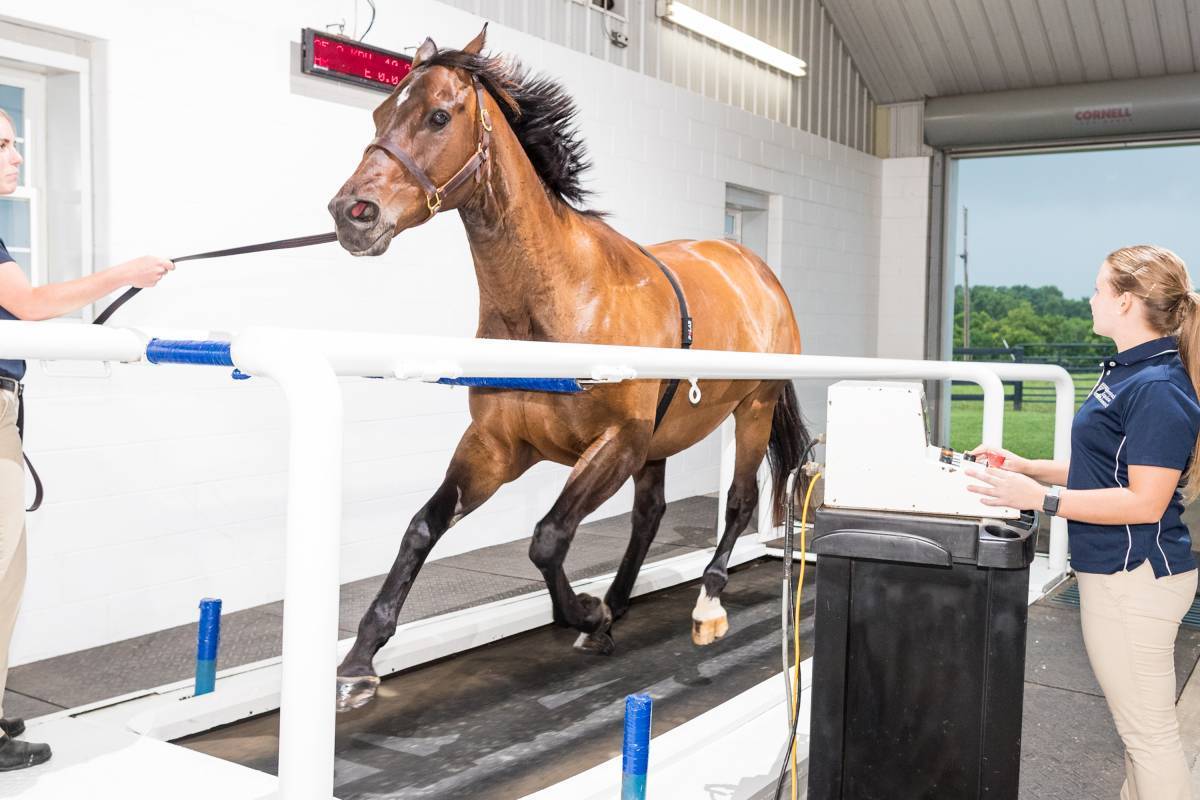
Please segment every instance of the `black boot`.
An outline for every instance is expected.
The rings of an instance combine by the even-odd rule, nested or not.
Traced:
[[[21,769],[41,764],[49,760],[51,756],[51,748],[45,744],[35,744],[17,740],[7,736],[0,737],[0,771],[8,771]]]
[[[16,738],[25,732],[25,724],[22,718],[0,718],[0,731],[10,737]]]

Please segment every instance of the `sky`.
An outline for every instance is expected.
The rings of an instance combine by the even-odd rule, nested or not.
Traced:
[[[1123,246],[1146,243],[1168,247],[1187,262],[1194,282],[1200,283],[1200,144],[1081,152],[961,159],[958,164],[957,254],[962,252],[962,207],[969,208],[969,254],[972,285],[1058,285],[1067,297],[1090,297],[1096,272],[1106,253]],[[955,284],[962,282],[962,261],[955,258]]]

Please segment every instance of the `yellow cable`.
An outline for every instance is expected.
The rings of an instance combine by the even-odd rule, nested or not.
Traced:
[[[792,708],[797,710],[799,701],[800,669],[800,636],[799,632],[802,596],[807,559],[806,544],[807,515],[812,494],[817,481],[823,476],[819,472],[810,482],[806,492],[802,512],[800,538],[801,559],[799,577],[796,592],[793,621],[795,662],[792,686],[793,690]],[[797,800],[797,785],[796,742],[793,738],[790,752],[791,796],[792,800]]]

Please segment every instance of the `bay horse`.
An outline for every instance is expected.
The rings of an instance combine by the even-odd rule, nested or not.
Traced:
[[[725,241],[669,241],[643,249],[607,225],[602,214],[582,208],[588,194],[579,180],[589,165],[573,121],[576,106],[560,85],[501,58],[482,55],[487,27],[462,50],[440,50],[427,38],[415,54],[411,71],[374,113],[376,135],[357,168],[329,204],[341,246],[358,257],[382,254],[396,234],[457,208],[469,241],[480,294],[477,337],[676,348],[683,338],[680,302],[684,297],[696,321],[695,346],[715,350],[800,353],[799,330],[787,295],[769,266],[747,248]],[[536,463],[547,459],[573,468],[559,498],[534,528],[529,554],[548,586],[555,622],[581,631],[575,649],[594,654],[612,653],[611,625],[627,611],[634,583],[664,513],[665,460],[704,439],[732,413],[736,423],[736,460],[722,536],[705,574],[693,618],[693,640],[706,645],[727,632],[727,615],[720,603],[731,551],[758,500],[756,472],[766,454],[774,475],[774,508],[782,506],[786,475],[797,466],[809,443],[791,381],[705,381],[700,403],[674,397],[656,428],[656,410],[669,382],[636,381],[588,386],[581,394],[553,394],[498,388],[469,388],[470,424],[457,446],[441,485],[410,522],[388,576],[359,624],[356,641],[338,669],[338,709],[365,705],[379,686],[372,658],[394,633],[403,603],[429,552],[450,527]],[[605,599],[574,593],[562,565],[579,523],[632,477],[636,486],[631,539]]]

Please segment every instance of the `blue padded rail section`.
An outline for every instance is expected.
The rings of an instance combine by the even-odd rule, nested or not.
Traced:
[[[154,364],[189,364],[234,367],[230,352],[231,346],[230,342],[195,340],[169,340],[154,338],[147,345],[146,354],[147,360]]]
[[[573,379],[547,378],[494,378],[467,377],[463,378],[441,378],[437,382],[444,385],[511,389],[540,392],[570,394],[583,392],[583,388],[577,380]]]

